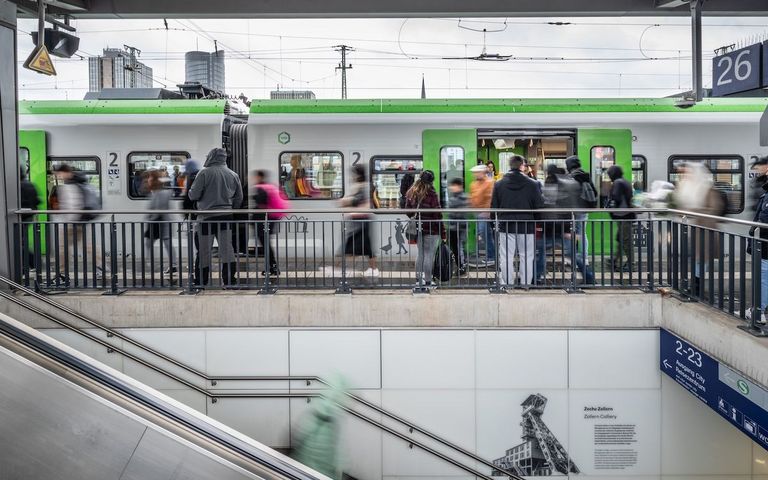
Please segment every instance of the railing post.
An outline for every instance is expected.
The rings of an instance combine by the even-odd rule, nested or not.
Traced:
[[[509,267],[508,260],[510,257],[508,250],[509,246],[505,243],[505,251],[507,254],[507,259],[505,260],[506,270],[504,278],[506,285],[502,283],[501,279],[500,260],[500,248],[501,242],[498,213],[493,211],[494,225],[493,231],[488,232],[488,236],[494,235],[495,253],[494,265],[495,273],[495,279],[492,286],[489,288],[489,292],[493,294],[501,294],[506,293],[507,287],[511,280],[505,276],[509,274]],[[487,245],[490,239],[486,239],[486,258],[487,256]],[[534,235],[534,253],[535,251],[535,233]]]
[[[115,222],[115,216],[111,214],[109,227],[110,233],[110,290],[103,294],[113,296],[122,294],[126,290],[118,290],[118,276],[117,272],[118,268],[117,251],[117,226]],[[162,238],[161,240],[161,250],[162,248]]]
[[[761,294],[761,269],[762,251],[761,253],[762,241],[753,235],[747,240],[751,242],[752,250],[752,296],[751,319],[748,325],[740,325],[739,328],[755,336],[762,337],[768,336],[768,332],[764,331],[760,323],[761,317],[763,312]]]
[[[655,279],[654,260],[654,221],[652,215],[652,213],[648,212],[648,227],[646,240],[647,256],[646,262],[648,270],[647,283],[646,291],[650,293],[654,291],[655,287],[654,277]]]
[[[351,288],[347,280],[346,263],[346,255],[344,251],[346,239],[346,221],[342,213],[341,227],[342,237],[341,266],[341,282],[335,293],[338,294],[352,294]]]
[[[192,295],[196,294],[196,289],[195,282],[200,280],[199,276],[200,274],[195,267],[194,236],[194,225],[190,215],[186,215],[187,231],[187,267],[188,271],[187,278],[187,288],[180,293],[183,295]],[[180,245],[179,258],[179,278],[182,278],[181,246]]]
[[[263,238],[260,239],[264,250],[264,286],[260,289],[259,294],[272,294],[276,293],[276,288],[271,285],[271,276],[272,272],[270,266],[271,254],[270,256],[271,249],[269,229],[270,229],[268,214],[265,214],[264,221],[264,225]],[[258,246],[256,246],[256,258],[258,255]],[[256,229],[257,237],[258,235],[258,229]]]

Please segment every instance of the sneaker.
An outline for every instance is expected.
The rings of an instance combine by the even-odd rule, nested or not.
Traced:
[[[746,321],[751,322],[752,320],[752,309],[750,308],[751,309],[747,309],[745,313],[745,317]],[[766,317],[765,312],[761,312],[760,315],[760,319],[756,322],[759,324],[766,324]]]
[[[269,275],[272,277],[276,277],[280,276],[280,270],[276,268],[274,268],[269,270]],[[267,272],[266,271],[262,271],[261,274],[263,276],[267,276]]]
[[[368,278],[372,278],[377,277],[380,275],[380,271],[376,268],[369,268],[362,272],[362,276]]]

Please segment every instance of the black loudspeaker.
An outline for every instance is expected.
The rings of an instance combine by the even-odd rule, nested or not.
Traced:
[[[57,30],[50,28],[45,28],[45,45],[50,54],[63,58],[70,58],[79,49],[80,38],[61,30]],[[31,34],[34,44],[38,45],[38,32],[34,31]]]

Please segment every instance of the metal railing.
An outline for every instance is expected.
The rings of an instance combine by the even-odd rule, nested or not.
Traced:
[[[428,430],[346,390],[345,396],[353,405],[362,406],[390,419],[409,432],[404,433],[386,425],[358,411],[344,403],[331,399],[342,411],[408,443],[410,447],[416,447],[479,478],[493,480],[492,476],[479,471],[474,467],[456,459],[425,444],[410,435],[419,434],[445,448],[453,454],[471,459],[501,474],[517,480],[522,478],[484,458],[451,442]],[[291,388],[286,392],[217,392],[203,387],[154,363],[72,324],[18,296],[0,289],[0,297],[16,304],[107,349],[108,353],[119,354],[171,380],[204,396],[213,403],[225,398],[326,398],[321,391],[315,392]],[[325,387],[332,387],[328,381],[316,376],[211,376],[138,341],[114,329],[107,327],[92,319],[87,317],[72,309],[6,278],[0,276],[0,283],[28,296],[105,333],[107,337],[121,340],[156,358],[161,360],[214,387],[221,381],[251,382],[256,381],[272,382],[277,381],[304,382],[308,388],[314,382]]]
[[[664,287],[742,318],[751,318],[750,331],[761,334],[760,320],[767,294],[761,293],[763,241],[746,231],[762,224],[677,210],[655,209],[572,210],[550,209],[532,211],[459,209],[405,210],[316,209],[283,211],[266,210],[186,211],[40,211],[18,210],[19,220],[15,225],[16,264],[14,281],[43,292],[77,289],[98,289],[114,295],[130,289],[169,289],[192,294],[205,289],[247,289],[267,293],[291,289],[323,289],[345,294],[357,289],[408,289],[425,294],[435,289],[486,289],[496,293],[519,289],[564,289],[571,292],[603,288],[638,288],[651,291]],[[58,221],[85,214],[96,219],[89,221]],[[165,220],[146,220],[148,214]]]

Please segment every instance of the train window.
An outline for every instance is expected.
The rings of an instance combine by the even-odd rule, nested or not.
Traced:
[[[633,189],[636,191],[647,191],[647,160],[645,156],[641,155],[632,155],[632,179]]]
[[[745,202],[744,187],[745,177],[744,170],[745,162],[743,157],[738,155],[672,155],[668,161],[668,178],[671,183],[677,184],[681,176],[681,169],[685,163],[698,163],[707,167],[712,174],[714,187],[725,193],[728,200],[726,214],[737,214],[743,212]]]
[[[370,161],[372,194],[378,198],[378,209],[395,209],[404,207],[404,195],[413,183],[416,177],[423,169],[423,161],[421,156],[373,156]]]
[[[344,187],[343,155],[339,152],[282,152],[279,156],[279,164],[280,186],[289,199],[308,200],[331,200],[343,197]]]
[[[443,146],[440,151],[440,201],[442,206],[447,206],[448,202],[448,186],[450,181],[455,178],[463,179],[465,169],[464,148],[459,146]]]
[[[19,157],[19,164],[23,170],[27,178],[29,178],[30,166],[30,154],[28,149],[24,147],[20,147],[18,155]]]
[[[180,197],[183,192],[185,179],[184,175],[185,163],[191,156],[186,152],[130,152],[128,156],[128,187],[129,197],[135,199],[141,199],[150,197],[144,181],[146,173],[153,170],[159,170],[163,172],[169,177],[171,186],[174,190],[174,196]]]
[[[607,208],[610,197],[611,185],[611,181],[607,173],[608,169],[615,164],[616,160],[615,155],[616,152],[614,146],[593,146],[590,151],[590,164],[593,168],[595,184],[598,188],[600,196],[600,207]]]
[[[85,176],[87,181],[101,198],[101,170],[100,159],[97,157],[48,157],[47,162],[47,194],[49,198],[49,205],[52,209],[56,209],[58,204],[56,199],[55,190],[58,184],[58,180],[53,171],[60,165],[67,164],[74,170]]]

